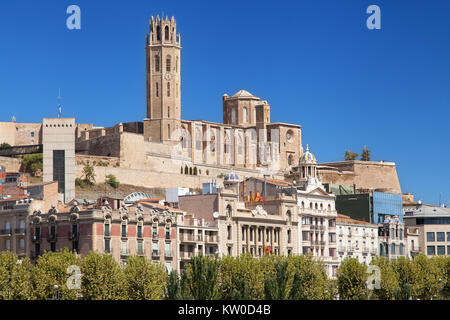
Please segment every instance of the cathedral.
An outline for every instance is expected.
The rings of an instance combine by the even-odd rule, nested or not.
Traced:
[[[233,166],[254,169],[258,167],[264,167],[282,171],[298,163],[301,153],[301,128],[298,124],[270,123],[270,106],[268,102],[257,97],[245,90],[241,90],[231,96],[225,94],[222,98],[223,110],[223,123],[215,123],[207,121],[190,121],[181,119],[181,38],[177,31],[175,17],[162,19],[152,17],[150,23],[150,31],[146,38],[147,117],[144,121],[143,128],[144,141],[174,145],[179,156],[190,159],[194,163],[205,163],[215,165]],[[176,152],[171,153],[176,157]]]

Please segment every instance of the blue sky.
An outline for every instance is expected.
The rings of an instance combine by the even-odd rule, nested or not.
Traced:
[[[245,89],[271,103],[271,121],[302,124],[304,144],[308,143],[320,162],[342,160],[346,149],[359,153],[366,144],[372,151],[372,159],[396,162],[402,190],[414,194],[425,202],[437,204],[441,192],[443,202],[450,206],[450,147],[450,24],[449,20],[450,1],[408,1],[404,0],[386,1],[344,0],[277,1],[255,0],[127,1],[74,0],[73,1],[1,1],[0,9],[0,121],[9,121],[13,115],[21,122],[39,122],[45,116],[56,116],[58,88],[63,92],[63,116],[75,116],[78,123],[93,123],[99,126],[110,126],[119,122],[140,121],[145,117],[145,58],[144,43],[150,17],[157,14],[175,15],[182,40],[182,118],[222,122],[221,96]],[[366,8],[373,3],[381,7],[381,30],[367,30],[366,25]],[[71,3],[81,7],[81,30],[67,30],[66,25],[66,9]]]

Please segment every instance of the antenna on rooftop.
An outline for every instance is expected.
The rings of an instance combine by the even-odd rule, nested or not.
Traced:
[[[61,95],[61,91],[59,87],[59,91],[57,99],[58,101],[58,118],[61,118],[62,107],[61,102],[62,98]]]

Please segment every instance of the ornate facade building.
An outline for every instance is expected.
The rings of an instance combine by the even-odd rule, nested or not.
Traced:
[[[306,151],[302,156],[299,162],[296,185],[297,189],[297,201],[299,213],[300,224],[299,229],[302,231],[299,234],[299,251],[304,254],[309,253],[318,259],[324,262],[327,273],[330,277],[335,277],[339,262],[336,250],[337,245],[336,238],[336,224],[337,212],[335,208],[335,195],[326,192],[320,180],[317,170],[317,161],[314,155],[309,152],[308,146]]]

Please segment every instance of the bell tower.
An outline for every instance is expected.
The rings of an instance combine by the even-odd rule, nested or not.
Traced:
[[[150,22],[150,31],[146,38],[146,72],[147,94],[147,119],[144,120],[144,136],[146,140],[157,142],[164,142],[171,141],[172,133],[176,130],[180,128],[181,112],[181,94],[180,61],[181,37],[176,32],[176,21],[173,16],[170,20],[166,15],[165,19],[157,16],[155,20],[152,15]]]

